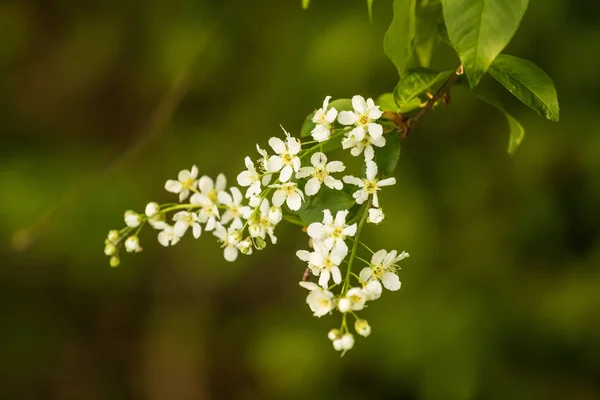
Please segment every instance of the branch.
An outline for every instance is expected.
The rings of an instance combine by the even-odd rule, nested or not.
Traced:
[[[423,108],[420,109],[419,112],[404,122],[404,128],[402,132],[402,139],[405,139],[412,130],[418,121],[434,106],[437,101],[446,96],[449,91],[451,87],[464,72],[464,67],[463,69],[462,63],[456,70],[445,82],[435,95],[430,98]]]

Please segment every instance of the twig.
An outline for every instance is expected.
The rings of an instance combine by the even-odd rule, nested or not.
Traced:
[[[404,122],[404,127],[402,131],[402,139],[405,139],[414,127],[417,122],[434,106],[436,102],[444,97],[449,91],[451,87],[464,72],[464,67],[463,69],[462,63],[456,70],[445,82],[439,90],[431,97],[429,99],[422,109],[420,109],[419,112]]]

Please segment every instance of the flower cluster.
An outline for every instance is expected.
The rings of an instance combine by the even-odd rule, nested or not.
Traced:
[[[304,227],[310,238],[311,251],[299,250],[296,255],[308,265],[308,273],[318,277],[318,283],[304,281],[299,283],[309,291],[306,301],[315,316],[320,317],[337,309],[343,315],[341,328],[328,333],[335,349],[344,352],[354,346],[354,338],[347,325],[346,318],[349,313],[355,317],[355,332],[366,337],[372,331],[367,321],[357,317],[356,312],[362,310],[367,302],[379,298],[383,288],[397,291],[400,287],[396,264],[409,254],[382,250],[372,254],[370,263],[357,255],[358,244],[368,249],[360,240],[360,233],[365,223],[380,224],[384,218],[377,192],[383,187],[395,184],[395,178],[381,179],[374,157],[374,147],[383,147],[386,142],[382,125],[378,121],[383,115],[372,99],[355,96],[351,99],[352,109],[338,110],[329,104],[329,95],[312,118],[311,135],[314,141],[303,141],[284,130],[284,138],[270,137],[266,150],[256,145],[258,156],[244,158],[245,169],[236,176],[237,186],[228,187],[226,177],[221,173],[214,179],[205,175],[201,176],[197,167],[180,171],[176,179],[166,180],[165,190],[178,196],[179,203],[159,204],[155,202],[148,203],[143,213],[128,211],[124,214],[124,229],[110,231],[105,242],[105,254],[110,257],[110,266],[120,265],[119,249],[124,248],[126,252],[142,252],[138,234],[147,224],[157,232],[157,242],[166,247],[175,245],[189,232],[196,239],[210,231],[222,247],[225,260],[232,262],[241,254],[248,255],[265,248],[268,240],[274,245],[277,241],[275,229],[284,220]],[[321,208],[324,217],[321,222],[305,223],[300,213],[312,198],[314,206],[322,190],[341,193],[358,206],[332,213],[325,203]],[[342,174],[347,168],[341,160],[329,160],[324,151],[326,143],[331,148],[349,149],[352,156],[364,155],[363,177]],[[358,275],[351,270],[355,262],[367,263]],[[334,295],[334,288],[341,289]]]

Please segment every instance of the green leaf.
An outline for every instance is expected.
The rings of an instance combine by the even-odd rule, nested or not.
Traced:
[[[385,93],[381,95],[380,95],[375,102],[376,106],[377,104],[381,110],[384,111],[396,113],[400,110],[398,106],[395,102],[393,93]]]
[[[308,115],[307,116],[304,121],[300,131],[300,137],[305,137],[310,136],[311,132],[315,127],[316,125],[312,121],[313,118],[315,114],[314,112],[313,112]]]
[[[368,13],[370,22],[373,22],[373,4],[374,0],[367,0]]]
[[[310,0],[302,0],[302,7],[303,9],[307,9],[309,6],[309,4]]]
[[[302,204],[304,205],[296,212],[306,226],[313,222],[320,222],[323,218],[323,210],[328,209],[335,215],[336,212],[342,210],[348,210],[355,205],[355,201],[352,195],[340,190],[334,190],[324,186],[322,186],[318,193],[313,197],[306,196],[307,202]]]
[[[400,76],[404,75],[407,65],[410,60],[415,36],[415,0],[394,0],[393,7],[394,16],[384,38],[384,49],[387,56],[393,63],[396,67]]]
[[[512,155],[519,146],[524,138],[525,131],[522,125],[506,111],[500,101],[493,93],[483,89],[484,88],[477,88],[472,91],[482,100],[493,106],[502,112],[506,117],[509,127],[509,138],[508,153]]]
[[[556,90],[552,79],[540,68],[532,62],[517,57],[506,55],[499,55],[491,66],[489,71],[491,75],[516,97],[543,117],[556,122],[559,120],[559,107]]]
[[[385,145],[380,148],[375,146],[375,156],[374,160],[378,167],[378,171],[384,175],[391,175],[395,169],[400,158],[401,144],[400,134],[393,132],[385,135],[386,141]]]
[[[498,55],[505,47],[514,35],[527,8],[529,0],[442,0],[444,18],[451,44],[458,54],[462,62],[471,87],[475,87]]]
[[[439,72],[424,68],[419,68],[410,71],[405,77],[401,78],[394,91],[395,102],[399,105],[403,105],[408,103],[413,99],[435,85],[448,79],[455,71],[447,71]]]
[[[416,27],[414,47],[415,53],[421,66],[427,67],[430,65],[433,52],[438,44],[440,37],[437,26],[443,19],[441,4],[439,0],[428,2],[421,0],[416,13]]]

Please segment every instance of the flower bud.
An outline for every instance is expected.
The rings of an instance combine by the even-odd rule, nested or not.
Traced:
[[[145,213],[147,217],[151,218],[158,214],[160,210],[160,206],[155,202],[152,202],[148,203],[145,209]]]
[[[256,237],[254,240],[256,249],[259,250],[261,250],[265,248],[266,247],[266,243],[265,240],[260,237]]]
[[[259,237],[263,235],[263,231],[260,226],[259,224],[253,222],[249,224],[248,230],[251,236],[254,237]]]
[[[118,267],[120,264],[120,260],[118,256],[112,256],[110,259],[109,263],[111,267]]]
[[[106,256],[113,256],[116,252],[116,247],[110,242],[105,245],[104,252]]]
[[[351,310],[352,304],[351,300],[348,298],[344,297],[340,299],[338,303],[338,308],[340,312],[345,313]]]
[[[273,224],[278,224],[282,219],[282,215],[283,217],[282,211],[280,207],[272,206],[269,211],[268,213],[268,217],[269,221]]]
[[[127,252],[138,252],[142,250],[139,245],[139,240],[137,236],[131,236],[126,239],[126,240],[124,245]]]
[[[355,342],[354,337],[352,334],[348,333],[343,335],[340,340],[342,348],[344,351],[349,350],[352,348]]]
[[[250,239],[248,238],[238,244],[238,248],[242,254],[248,255],[252,253],[252,243]]]
[[[110,230],[108,234],[108,240],[113,243],[117,242],[118,241],[120,236],[118,231],[116,230]]]
[[[239,243],[242,239],[242,232],[239,230],[234,230],[228,234],[228,240],[231,244],[235,244]]]
[[[363,319],[360,319],[355,321],[355,329],[358,334],[364,337],[365,337],[369,336],[371,332],[371,328],[367,321]]]
[[[381,296],[382,292],[382,286],[380,282],[375,280],[372,280],[367,283],[363,288],[363,292],[367,300],[371,301],[377,299]]]
[[[328,333],[328,338],[332,341],[333,341],[339,338],[341,333],[340,332],[338,329],[331,329]]]
[[[139,214],[138,214],[133,211],[129,210],[125,212],[124,216],[125,224],[129,227],[133,228],[137,227],[141,223],[141,219]]]

